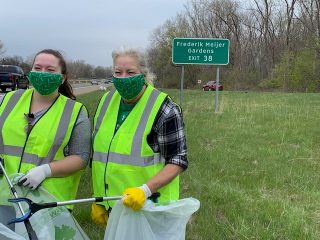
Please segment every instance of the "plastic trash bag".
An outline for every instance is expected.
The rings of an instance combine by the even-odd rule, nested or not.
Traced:
[[[39,210],[28,219],[39,240],[50,240],[61,239],[66,240],[70,239],[85,240],[89,239],[77,222],[65,207],[56,207]],[[57,199],[44,189],[45,188],[40,187],[36,190],[31,190],[25,187],[21,187],[16,184],[22,175],[23,174],[15,174],[10,176],[12,183],[13,183],[19,197],[25,197],[30,199],[34,202],[38,203],[57,202]],[[27,231],[23,222],[21,223],[16,223],[14,227],[14,231],[17,235],[23,237],[20,239],[29,239]],[[8,232],[12,230],[2,224],[0,231],[0,239]],[[20,217],[21,213],[17,204],[8,203],[8,205],[14,206],[16,215],[15,217]],[[0,196],[2,203],[4,199],[14,198],[12,194],[8,196]],[[24,210],[28,210],[28,205],[24,203],[22,206]],[[12,216],[8,217],[7,221],[11,220]],[[0,207],[0,215],[3,214],[1,211]]]
[[[145,239],[150,240],[184,240],[187,223],[192,214],[198,210],[200,206],[200,202],[194,198],[188,198],[170,202],[166,204],[156,204],[149,200],[147,201],[145,205],[141,210],[136,212],[129,208],[123,205],[121,201],[117,201],[112,210],[105,233],[104,240],[141,240]]]
[[[19,235],[8,228],[1,223],[0,224],[0,239],[3,240],[25,240],[25,238]]]

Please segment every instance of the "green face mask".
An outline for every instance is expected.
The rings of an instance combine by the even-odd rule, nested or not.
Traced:
[[[142,74],[123,78],[113,77],[113,83],[116,89],[119,93],[123,99],[128,100],[135,99],[141,91],[145,83],[144,75]]]
[[[33,86],[39,94],[44,95],[48,95],[52,93],[57,90],[60,85],[62,84],[63,76],[63,75],[59,73],[41,72],[31,71],[28,75],[28,77]]]

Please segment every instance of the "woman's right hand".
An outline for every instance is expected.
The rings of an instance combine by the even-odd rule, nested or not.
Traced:
[[[19,179],[18,184],[18,185],[22,186],[21,185],[31,188],[33,190],[37,189],[37,188],[41,183],[43,181],[48,177],[50,177],[52,173],[49,164],[44,164],[31,169],[28,173]]]

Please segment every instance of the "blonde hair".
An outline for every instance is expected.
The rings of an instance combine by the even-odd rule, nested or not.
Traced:
[[[153,85],[153,81],[155,77],[155,75],[150,71],[148,67],[146,58],[145,54],[141,51],[137,49],[133,48],[122,47],[117,49],[112,52],[113,63],[113,67],[114,69],[115,62],[118,57],[123,56],[129,56],[136,59],[138,63],[138,66],[142,74],[144,74],[146,82],[147,83],[151,85]]]

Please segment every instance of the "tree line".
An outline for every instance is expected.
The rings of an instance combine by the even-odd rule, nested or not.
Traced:
[[[220,68],[220,77],[226,88],[231,90],[260,89],[264,90],[273,89],[287,91],[316,92],[320,91],[320,0],[252,0],[248,1],[232,0],[189,0],[185,5],[184,11],[169,19],[152,33],[148,50],[150,65],[157,78],[157,85],[165,87],[179,87],[180,81],[181,68],[171,63],[172,42],[175,37],[196,38],[226,38],[230,40],[229,65]],[[186,87],[193,88],[197,87],[197,79],[206,81],[215,79],[216,66],[202,65],[185,65],[185,81]]]
[[[68,62],[67,60],[68,75],[70,79],[104,79],[112,76],[112,71],[111,67],[94,66],[85,62],[84,60],[69,60]],[[0,58],[0,64],[7,65],[14,65],[19,66],[23,69],[25,73],[28,73],[31,69],[33,58],[24,59],[20,56],[4,56]],[[5,54],[4,45],[0,40],[0,56]]]
[[[152,32],[147,50],[148,61],[151,69],[156,76],[155,84],[161,87],[172,88],[180,88],[181,67],[172,63],[172,42],[175,37],[190,38],[225,38],[230,40],[229,59],[229,64],[220,68],[220,77],[226,89],[233,90],[274,90],[308,92],[320,92],[320,0],[187,0],[184,10],[166,21]],[[84,78],[104,78],[112,74],[111,67],[95,67],[82,60],[68,61],[70,77],[75,79]],[[208,65],[185,65],[185,88],[198,88],[198,78],[204,81],[215,80],[216,66]],[[15,63],[23,68],[27,73],[30,69],[30,61],[25,61],[20,57],[0,58],[0,63]],[[0,40],[0,56],[3,55],[3,45]]]

